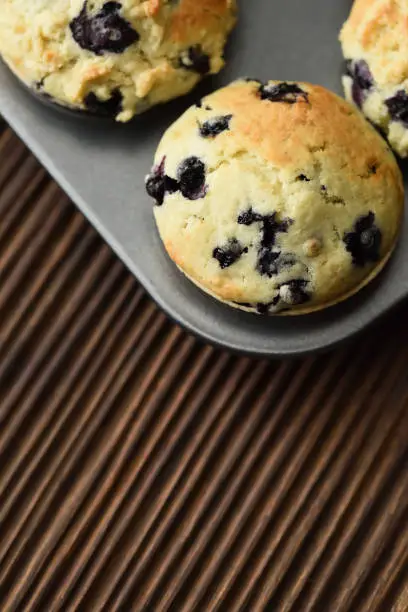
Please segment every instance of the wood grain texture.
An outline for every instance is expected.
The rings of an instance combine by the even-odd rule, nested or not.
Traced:
[[[405,306],[346,347],[326,355],[297,361],[273,362],[251,360],[202,345],[168,320],[4,123],[0,123],[0,605],[1,612],[78,610],[128,612],[256,611],[289,612],[405,612],[408,608],[408,326],[401,324],[408,312]]]

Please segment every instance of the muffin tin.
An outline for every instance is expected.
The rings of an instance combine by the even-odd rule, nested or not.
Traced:
[[[181,325],[210,342],[253,355],[274,357],[300,355],[330,347],[354,335],[400,302],[408,293],[408,250],[406,220],[403,229],[403,238],[386,270],[366,289],[343,304],[319,313],[296,317],[265,318],[232,310],[205,295],[182,276],[165,254],[155,227],[150,201],[144,191],[144,176],[148,172],[160,135],[184,109],[200,97],[240,76],[308,81],[321,84],[341,94],[342,60],[338,32],[350,9],[351,1],[303,0],[253,0],[240,2],[240,18],[227,50],[227,67],[219,76],[202,84],[189,96],[146,113],[127,125],[116,125],[106,120],[97,120],[48,108],[24,90],[4,66],[0,64],[0,112],[109,243],[160,306]]]

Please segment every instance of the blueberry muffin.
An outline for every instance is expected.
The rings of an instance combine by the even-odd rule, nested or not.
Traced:
[[[240,80],[210,95],[191,108],[169,128],[158,147],[153,168],[146,180],[147,193],[154,199],[154,214],[163,243],[169,255],[187,277],[212,296],[237,308],[264,314],[282,313],[299,314],[314,311],[338,302],[356,292],[379,272],[390,256],[397,240],[403,209],[403,187],[401,174],[392,152],[376,131],[352,105],[321,87],[308,84],[270,81]]]
[[[346,63],[343,81],[347,98],[361,108],[370,121],[377,126],[386,137],[393,148],[401,157],[408,157],[408,3],[404,0],[356,0],[350,15],[341,32],[340,38]]]
[[[223,67],[223,50],[226,39],[235,22],[236,0],[121,0],[117,1],[95,0],[37,0],[33,2],[25,0],[2,0],[0,14],[0,54],[16,75],[25,83],[40,93],[65,106],[115,118],[124,121],[154,105],[187,93],[207,74],[216,73]]]

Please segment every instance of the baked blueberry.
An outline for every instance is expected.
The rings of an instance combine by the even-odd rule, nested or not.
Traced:
[[[309,281],[302,279],[295,279],[283,284],[280,287],[279,294],[280,300],[287,304],[291,306],[301,305],[309,301],[311,298],[310,294],[306,291]]]
[[[392,120],[402,123],[408,128],[408,95],[406,91],[400,90],[392,97],[387,99],[385,102]]]
[[[262,227],[262,239],[261,243],[262,247],[267,248],[271,248],[275,245],[276,239],[276,235],[279,233],[286,233],[293,222],[291,219],[283,219],[282,221],[278,221],[276,217],[276,213],[271,213],[273,214],[263,216],[262,219],[263,224]]]
[[[238,224],[250,226],[254,223],[262,223],[262,238],[261,242],[262,246],[269,247],[273,246],[275,242],[276,234],[280,232],[286,232],[293,221],[290,219],[284,219],[279,222],[276,218],[276,212],[268,215],[263,215],[254,211],[252,207],[238,215]]]
[[[298,102],[299,98],[303,98],[307,103],[308,99],[308,94],[296,84],[283,82],[281,83],[272,83],[264,85],[261,85],[259,92],[262,100],[268,100],[272,102],[283,102],[291,104]]]
[[[149,196],[152,197],[159,206],[163,204],[165,194],[164,183],[164,178],[158,174],[152,173],[146,179],[146,190]]]
[[[238,220],[238,224],[250,226],[252,223],[256,222],[260,222],[263,220],[263,216],[260,214],[253,211],[252,207],[246,211],[242,212],[238,217],[237,222]]]
[[[293,222],[289,219],[285,219],[278,221],[275,213],[268,215],[262,215],[251,208],[241,213],[238,217],[238,224],[249,226],[255,223],[261,223],[261,235],[260,246],[258,251],[257,268],[261,275],[265,275],[270,277],[277,274],[279,269],[279,258],[281,255],[281,251],[272,249],[275,247],[277,233],[286,233],[289,227]]]
[[[273,250],[272,247],[261,247],[258,252],[257,263],[257,271],[263,276],[271,277],[277,275],[284,270],[290,268],[296,264],[297,262],[296,258],[291,254],[285,254],[278,250]]]
[[[353,230],[344,234],[343,240],[346,246],[346,250],[351,254],[353,262],[356,266],[363,266],[370,262],[377,262],[380,257],[380,251],[382,239],[382,234],[380,229],[376,226],[374,213],[370,211],[367,215],[359,217],[356,221]]]
[[[346,74],[351,77],[353,82],[352,87],[352,97],[355,104],[361,108],[369,90],[371,90],[374,85],[374,80],[366,60],[352,61],[350,60],[346,62]]]
[[[179,190],[179,185],[176,180],[166,175],[164,170],[165,166],[165,158],[164,156],[159,165],[153,168],[151,173],[146,178],[145,184],[148,195],[153,198],[158,206],[163,205],[165,194],[168,193],[174,193]]]
[[[266,276],[271,277],[277,275],[278,271],[278,265],[277,261],[280,255],[280,251],[276,252],[268,248],[261,247],[258,252],[257,265],[257,270],[262,276]]]
[[[196,200],[205,197],[206,193],[205,178],[206,178],[205,165],[199,158],[192,156],[193,157],[186,158],[180,165],[177,172],[177,177],[182,195],[189,200]]]
[[[221,247],[216,247],[213,251],[213,256],[219,263],[221,269],[225,269],[229,267],[239,260],[243,254],[248,252],[248,248],[244,246],[235,238],[229,240],[226,244]]]
[[[180,60],[180,65],[184,68],[198,73],[202,75],[205,75],[209,73],[211,68],[209,55],[205,53],[200,45],[196,45],[191,47],[185,52],[181,55]]]
[[[205,138],[214,137],[230,129],[230,122],[232,118],[232,115],[228,115],[224,116],[220,116],[209,119],[202,124],[199,129],[201,136]]]
[[[91,92],[85,96],[84,101],[85,106],[88,111],[99,116],[114,118],[122,111],[122,107],[123,97],[119,89],[112,90],[111,96],[108,99],[104,100],[99,99],[94,92]]]
[[[88,0],[85,0],[83,7],[79,15],[70,22],[70,29],[73,37],[77,44],[83,49],[91,51],[97,55],[101,55],[107,52],[116,53],[122,53],[130,46],[139,40],[140,36],[132,27],[130,23],[119,14],[122,6],[119,2],[110,1],[104,4],[100,11],[94,14],[88,14]]]

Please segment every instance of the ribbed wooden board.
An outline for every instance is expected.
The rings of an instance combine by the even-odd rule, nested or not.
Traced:
[[[407,612],[408,604],[408,331],[406,307],[347,347],[330,354],[301,361],[267,362],[234,356],[201,344],[166,319],[82,216],[6,126],[1,123],[0,154],[0,611],[38,611],[238,611]]]

